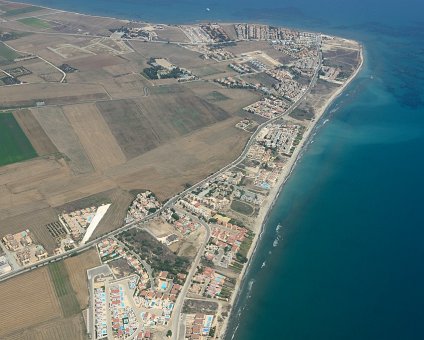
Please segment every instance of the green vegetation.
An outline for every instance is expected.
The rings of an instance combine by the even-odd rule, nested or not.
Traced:
[[[168,338],[172,337],[172,331],[170,330],[168,330],[166,334],[166,337],[170,337]]]
[[[0,63],[2,63],[2,64],[14,61],[16,58],[20,57],[20,54],[11,49],[2,42],[0,42]]]
[[[235,272],[237,273],[241,273],[242,269],[243,269],[243,265],[241,263],[237,262],[234,261],[230,266],[229,264],[229,268]]]
[[[157,240],[147,232],[134,227],[133,229],[123,232],[117,235],[117,238],[126,245],[129,250],[133,251],[148,263],[155,272],[163,271],[167,271],[174,276],[180,273],[187,273],[187,269],[190,263],[189,258],[178,256],[171,251],[170,251],[168,247]]]
[[[34,6],[26,6],[28,7],[24,7],[7,10],[4,16],[14,16],[27,13],[33,12],[41,9],[40,7]]]
[[[242,242],[240,246],[239,250],[237,254],[240,254],[241,258],[246,258],[253,241],[254,234],[251,232],[249,232],[249,233],[246,237]]]
[[[64,317],[71,316],[80,313],[80,307],[77,299],[75,293],[72,288],[67,270],[63,261],[53,263],[48,266],[50,276],[54,285],[55,290],[61,306]]]
[[[36,157],[37,155],[34,149],[28,139],[19,126],[12,113],[0,113],[0,166]]]
[[[144,75],[149,79],[169,79],[174,78],[172,79],[177,79],[187,74],[187,72],[183,70],[178,67],[176,67],[168,71],[163,70],[162,68],[155,67],[151,67],[149,68],[145,68],[143,71]]]
[[[231,204],[231,209],[239,213],[250,216],[251,215],[253,214],[254,210],[254,208],[250,205],[241,201],[237,200],[233,200]]]
[[[19,19],[18,21],[28,26],[30,26],[36,28],[47,29],[51,27],[51,25],[47,22],[34,17],[30,17],[32,18],[27,18]]]

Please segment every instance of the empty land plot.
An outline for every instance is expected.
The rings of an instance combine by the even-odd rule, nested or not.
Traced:
[[[76,105],[62,107],[65,115],[73,128],[79,139],[92,164],[96,170],[100,171],[111,166],[124,163],[126,159],[115,138],[111,132],[103,117],[94,104],[80,104]]]
[[[33,82],[59,82],[62,78],[62,73],[55,68],[53,66],[38,58],[37,58],[22,62],[28,70],[32,72],[31,75],[20,78],[22,81]]]
[[[1,339],[4,340],[45,340],[60,339],[64,340],[68,339],[77,340],[86,340],[84,319],[82,315],[79,314],[72,317],[57,319],[35,327],[27,328],[24,330],[16,332]]]
[[[198,96],[210,102],[231,114],[236,114],[241,113],[243,108],[257,101],[261,98],[261,95],[254,91],[242,89],[238,89],[224,88],[217,84],[195,82],[197,83],[189,83],[184,85],[189,88]]]
[[[173,44],[162,44],[147,42],[142,42],[132,41],[130,46],[147,60],[150,58],[165,57],[172,63],[180,67],[190,69],[194,67],[198,67],[203,65],[216,64],[214,61],[208,60],[210,61],[205,60],[200,57],[200,53],[192,51],[180,46]],[[140,58],[135,54],[130,54],[125,57],[132,58]]]
[[[127,158],[133,158],[156,147],[161,144],[171,139],[191,132],[200,128],[228,118],[229,116],[225,111],[193,95],[191,91],[186,91],[177,95],[171,94],[159,96],[157,95],[152,95],[136,101],[126,100],[103,102],[96,103],[100,110],[116,139],[121,147]]]
[[[126,62],[126,60],[120,57],[107,54],[103,54],[101,55],[92,55],[72,60],[72,66],[75,67],[81,71],[87,71],[95,69],[102,69],[100,68],[121,64]]]
[[[179,27],[175,26],[162,26],[162,29],[155,30],[155,31],[158,35],[158,40],[168,41],[173,42],[190,42],[190,41],[184,33]]]
[[[74,104],[79,102],[92,101],[109,98],[101,86],[97,85],[83,84],[69,84],[46,83],[42,84],[25,84],[17,86],[6,87],[2,88],[2,95],[1,108],[19,107],[35,107],[37,102],[44,102],[51,105],[60,104]]]
[[[0,298],[1,302],[0,315],[0,338],[4,338],[8,334],[54,319],[61,315],[61,310],[47,268],[41,268],[18,276],[1,283],[0,284]]]
[[[0,167],[0,220],[32,212],[46,208],[50,206],[46,199],[49,195],[51,183],[56,180],[63,184],[70,172],[68,166],[61,160],[38,158],[36,159],[27,161],[23,163],[16,163]]]
[[[64,179],[56,178],[48,181],[48,185],[44,186],[41,188],[46,200],[50,205],[55,207],[63,205],[69,202],[81,199],[86,197],[92,195],[116,188],[116,184],[110,179],[97,173],[91,173],[78,176],[70,176]]]
[[[47,29],[51,27],[51,25],[47,22],[43,20],[33,17],[29,17],[31,18],[27,18],[19,19],[18,21],[26,25],[34,28]]]
[[[320,110],[324,109],[327,104],[327,100],[331,94],[335,92],[339,87],[338,85],[319,79],[316,84],[306,96],[304,100],[300,104],[290,115],[292,117],[301,120],[309,120],[313,118]]]
[[[16,120],[25,134],[27,136],[38,155],[42,156],[45,155],[57,153],[58,151],[57,149],[45,132],[30,110],[25,109],[23,110],[19,110],[14,112],[14,116]]]
[[[254,210],[254,209],[251,205],[241,201],[237,200],[233,200],[231,204],[231,209],[235,211],[244,215],[248,215],[249,216],[253,214]]]
[[[87,270],[94,267],[101,265],[96,249],[93,248],[88,251],[78,255],[65,259],[64,262],[66,268],[69,275],[69,279],[73,289],[76,293],[76,296],[79,303],[81,309],[84,309],[88,307],[89,296],[87,274]]]
[[[93,168],[77,136],[65,116],[60,107],[46,107],[42,108],[31,110],[36,118],[59,151],[68,157],[71,169],[77,174],[86,173],[92,171]]]
[[[56,27],[56,30],[62,33],[74,33],[89,32],[94,35],[110,36],[109,28],[116,28],[126,24],[129,21],[125,21],[106,17],[97,17],[84,15],[75,13],[65,12],[60,12],[58,13],[54,13],[48,16],[50,19],[61,22],[61,25]]]
[[[6,13],[5,13],[2,15],[8,17],[12,16],[15,16],[23,14],[30,13],[41,10],[43,9],[40,7],[32,6],[21,4],[19,5],[23,5],[23,6],[7,9],[6,8]]]
[[[48,270],[57,296],[63,313],[64,317],[68,317],[80,313],[80,306],[77,299],[69,278],[69,275],[66,267],[64,261],[58,261],[60,262],[55,262],[48,265]]]
[[[128,208],[135,197],[127,191],[121,189],[117,189],[110,192],[110,201],[112,204],[106,213],[93,233],[91,239],[92,239],[105,233],[116,229],[120,227],[124,224],[124,219],[126,216]]]
[[[107,170],[106,175],[114,179],[123,189],[143,189],[148,188],[158,195],[159,199],[163,200],[183,190],[186,184],[194,184],[226,165],[239,156],[250,134],[240,129],[235,128],[235,124],[241,119],[237,117],[223,121],[196,131],[186,136],[175,139],[168,143],[146,153],[124,164]]]

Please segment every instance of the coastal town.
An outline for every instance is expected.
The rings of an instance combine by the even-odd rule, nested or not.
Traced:
[[[34,122],[43,122],[43,144],[50,137],[61,147],[43,156],[66,170],[63,175],[82,176],[82,187],[74,180],[63,181],[75,187],[75,192],[62,192],[62,178],[53,183],[55,204],[41,204],[15,221],[8,217],[8,232],[0,235],[0,284],[79,257],[90,251],[94,265],[86,268],[79,287],[87,295],[82,314],[84,336],[94,339],[221,339],[225,336],[229,319],[268,213],[318,121],[328,105],[356,74],[362,62],[361,50],[355,43],[320,34],[260,24],[231,24],[203,23],[191,25],[166,25],[108,19],[107,28],[95,33],[89,24],[83,27],[65,16],[61,25],[46,21],[44,32],[67,33],[67,41],[55,44],[48,42],[43,53],[24,54],[10,61],[15,67],[0,67],[2,86],[31,84],[36,77],[35,59],[39,68],[50,57],[59,58],[62,62],[49,73],[45,69],[37,76],[70,86],[81,76],[88,87],[83,74],[90,71],[77,58],[93,58],[93,65],[98,62],[118,82],[112,86],[107,78],[98,80],[105,92],[88,94],[80,104],[63,104],[60,108],[64,123],[73,125],[75,132],[66,136],[55,131],[55,113],[48,107],[56,103],[39,95],[34,102]],[[242,143],[231,157],[195,173],[196,164],[203,157],[211,163],[217,149],[223,128],[214,126],[226,122],[232,144],[242,135]],[[335,52],[344,49],[344,44],[358,52],[358,62],[350,69],[336,61]],[[79,113],[79,106],[92,99],[95,105],[83,110],[101,119],[91,122],[91,130],[83,131],[87,121]],[[203,129],[214,128],[208,141],[193,142],[197,137],[192,134],[201,118]],[[6,17],[32,12],[24,7],[8,7],[0,2],[0,14]],[[160,161],[189,164],[175,171],[167,164],[154,166],[156,149],[161,149]],[[102,141],[90,148],[91,139],[101,138],[98,130],[109,128],[106,149]],[[13,33],[28,20],[17,16],[16,20],[4,21]],[[14,39],[2,33],[0,45],[12,49]],[[168,146],[182,137],[189,155],[182,155],[183,148]],[[80,153],[66,144],[75,140],[84,145],[85,151]],[[37,210],[48,210],[43,219],[32,218],[31,213]],[[115,112],[134,112],[133,116],[117,120]],[[209,118],[198,116],[186,102],[196,106],[203,116],[213,111]],[[153,116],[146,116],[149,109],[146,103],[152,97]],[[23,190],[32,184],[18,183],[12,190]],[[96,183],[104,185],[98,193],[89,192]],[[201,151],[194,150],[192,144],[206,145]],[[130,56],[135,53],[143,56],[143,62]],[[45,172],[52,177],[56,176],[53,168]],[[119,130],[124,123],[131,126],[125,130]],[[123,66],[125,60],[131,60],[131,66]],[[183,55],[189,55],[192,60],[188,63]],[[176,179],[179,185],[169,189]],[[120,140],[118,147],[110,141]],[[136,64],[137,73],[131,69]],[[39,197],[31,191],[31,197]]]

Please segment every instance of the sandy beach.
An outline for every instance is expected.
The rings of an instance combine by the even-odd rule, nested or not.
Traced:
[[[239,296],[241,288],[244,282],[244,278],[250,267],[251,262],[254,256],[268,217],[275,203],[285,184],[295,167],[310,138],[318,123],[322,118],[327,109],[343,92],[346,88],[356,77],[362,68],[364,60],[363,55],[363,46],[361,46],[360,55],[360,63],[356,70],[342,86],[335,90],[333,94],[328,99],[320,108],[317,108],[317,112],[314,118],[307,127],[300,142],[286,164],[276,184],[271,189],[268,195],[260,209],[259,213],[255,221],[254,228],[255,236],[253,240],[252,245],[248,253],[248,262],[243,268],[239,278],[235,287],[234,293],[231,298],[230,305],[231,305],[230,316],[224,321],[222,329],[220,331],[220,338],[224,339],[226,334],[229,320],[233,311],[233,308]]]

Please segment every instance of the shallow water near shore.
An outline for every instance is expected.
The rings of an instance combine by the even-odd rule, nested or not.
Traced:
[[[329,120],[320,128],[307,147],[270,214],[229,325],[228,339],[421,339],[424,332],[424,265],[424,220],[422,209],[424,186],[424,35],[424,4],[420,0],[386,1],[375,0],[348,2],[338,0],[262,1],[168,1],[122,1],[40,0],[33,3],[86,13],[173,23],[192,22],[199,20],[244,21],[260,21],[331,33],[359,40],[364,44],[366,61],[363,70],[339,99],[328,109],[325,118]]]

